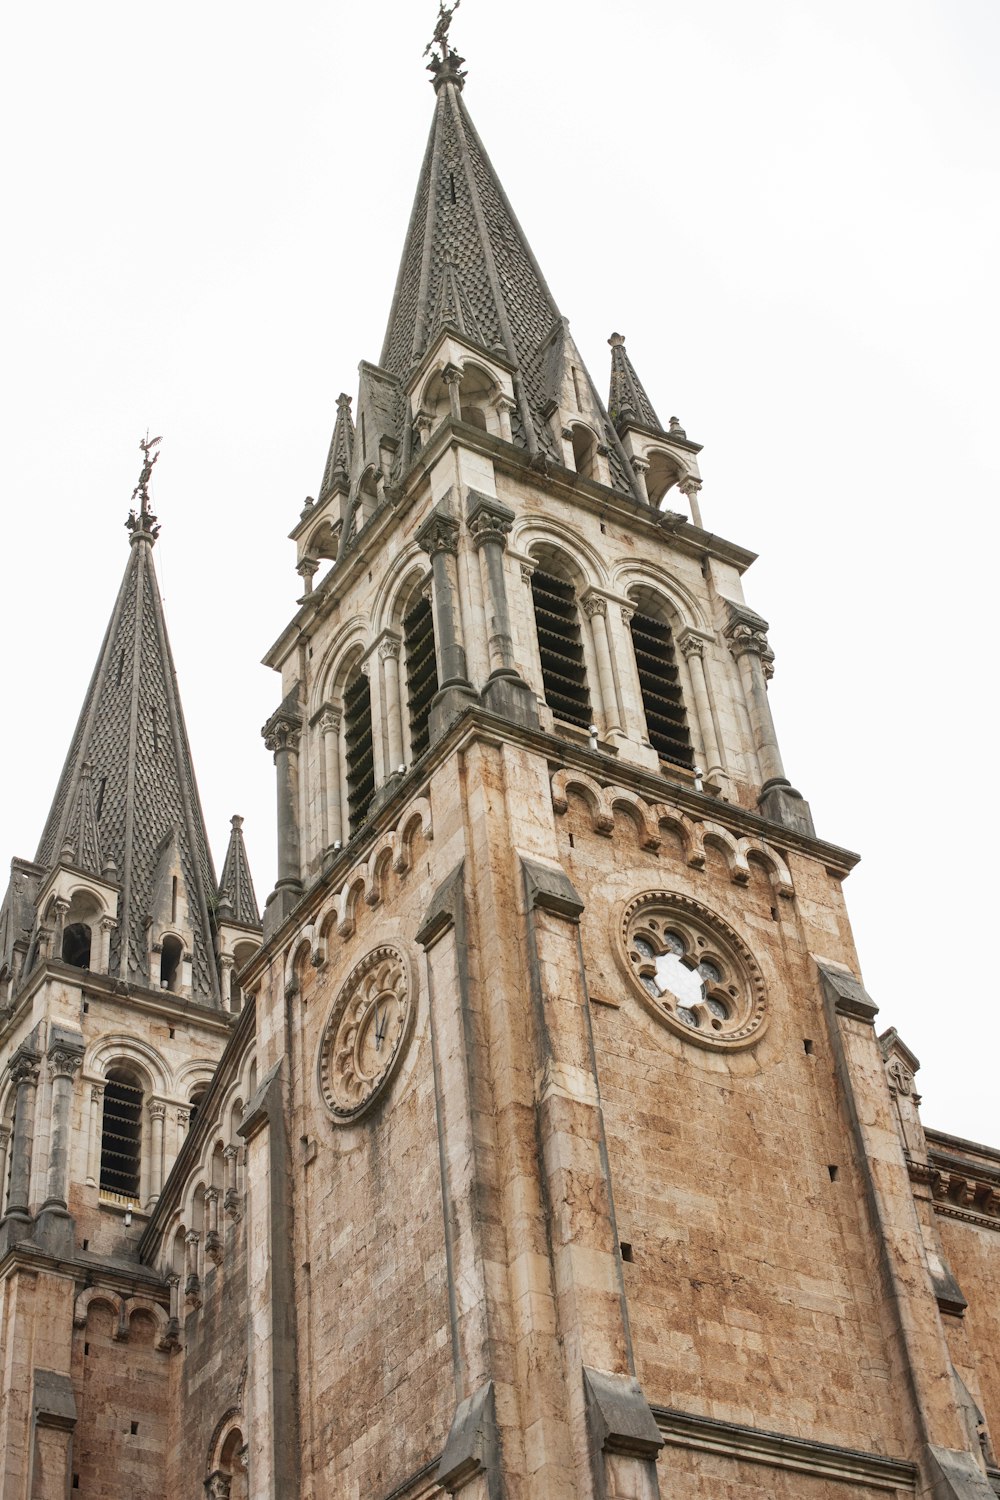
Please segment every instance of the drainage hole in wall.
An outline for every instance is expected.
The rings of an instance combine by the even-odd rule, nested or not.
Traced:
[[[814,1055],[814,1050],[813,1041],[810,1039],[804,1039],[803,1041],[804,1051],[806,1055]]]
[[[829,1165],[828,1168],[829,1175],[831,1182],[837,1181],[839,1172],[838,1166],[834,1165]]]
[[[625,1262],[631,1263],[634,1261],[633,1248],[631,1244],[627,1242],[621,1242],[620,1247],[622,1259]]]

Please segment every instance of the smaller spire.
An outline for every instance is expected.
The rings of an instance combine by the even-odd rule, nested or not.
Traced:
[[[487,347],[472,305],[457,267],[452,260],[445,264],[433,311],[428,322],[425,346],[429,346],[439,329],[446,324],[450,325],[472,342]]]
[[[326,465],[319,493],[319,499],[321,503],[331,491],[339,489],[346,492],[349,484],[353,460],[355,429],[351,411],[352,397],[342,392],[337,399],[337,414]],[[311,510],[313,502],[309,501],[308,506]],[[304,509],[303,518],[308,513]]]
[[[434,76],[433,81],[436,93],[446,82],[452,82],[460,92],[467,74],[461,69],[465,59],[450,48],[448,36],[451,21],[462,0],[456,0],[448,7],[443,0],[439,0],[439,11],[433,35],[424,52],[425,58],[430,53],[430,60],[427,66]]]
[[[625,349],[625,336],[614,332],[608,340],[612,350],[611,381],[608,408],[611,421],[619,431],[624,427],[636,425],[660,432],[664,430]]]
[[[162,441],[162,435],[150,440],[147,428],[146,438],[138,444],[144,456],[141,474],[131,496],[133,502],[139,497],[140,504],[138,512],[133,508],[125,525],[132,534],[132,541],[143,539],[154,543],[159,534],[160,528],[150,506],[149,486],[153,468],[159,457],[159,453],[154,451]]]
[[[62,861],[98,876],[104,875],[105,865],[100,846],[100,840],[93,795],[92,764],[86,759],[82,765],[60,855]]]
[[[223,920],[232,921],[242,926],[260,927],[260,918],[242,832],[243,818],[235,814],[231,820],[231,833],[218,888],[218,911]]]

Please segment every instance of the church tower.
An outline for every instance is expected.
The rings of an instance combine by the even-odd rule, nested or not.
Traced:
[[[140,1266],[136,1249],[235,1024],[240,995],[231,975],[259,947],[260,926],[238,818],[234,818],[221,889],[216,884],[153,564],[158,523],[150,508],[149,486],[157,442],[144,444],[144,467],[129,520],[129,559],[34,861],[15,859],[0,916],[0,1172],[3,1212],[0,1229],[2,1396],[0,1400],[0,1496],[46,1497],[98,1491],[97,1475],[117,1472],[156,1494],[165,1458],[160,1426],[178,1325],[166,1280]],[[127,1413],[124,1442],[115,1411]]]
[[[243,977],[255,997],[260,1088],[247,1117],[248,1236],[269,1269],[247,1286],[251,1495],[467,1496],[471,1500],[733,1495],[989,1497],[990,1304],[967,1307],[945,1250],[929,1146],[912,1111],[912,1062],[874,1028],[841,891],[856,856],[821,838],[783,768],[766,690],[774,663],[766,622],[743,597],[751,552],[714,534],[701,515],[700,449],[673,416],[664,425],[616,332],[606,406],[528,244],[465,107],[463,61],[442,37],[433,65],[434,113],[379,363],[361,365],[357,406],[341,394],[322,484],[291,532],[306,593],[266,660],[282,675],[281,702],[263,732],[276,761],[280,873],[265,914],[265,944]],[[949,1255],[979,1265],[960,1236]]]

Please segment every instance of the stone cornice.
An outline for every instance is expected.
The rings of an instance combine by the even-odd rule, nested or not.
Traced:
[[[894,1495],[901,1491],[913,1491],[917,1477],[916,1466],[907,1461],[769,1431],[653,1405],[652,1410],[661,1434],[668,1445],[721,1455],[736,1460],[887,1491]]]
[[[1000,1230],[1000,1152],[937,1132],[927,1131],[928,1162],[907,1161],[911,1178],[930,1187],[934,1210],[938,1214],[996,1232]]]
[[[86,998],[111,1001],[175,1023],[179,1020],[188,1023],[193,1023],[225,1036],[232,1028],[234,1019],[228,1013],[173,995],[170,991],[154,990],[89,970],[82,970],[52,957],[37,964],[19,990],[14,1007],[0,1025],[0,1046],[4,1043],[26,1014],[30,1014],[31,1000],[43,984],[51,980],[78,984]]]
[[[694,789],[689,784],[659,775],[537,729],[517,725],[472,704],[399,784],[395,792],[314,882],[241,973],[246,988],[254,984],[295,933],[310,922],[333,890],[342,884],[348,870],[366,859],[378,841],[396,825],[405,806],[425,793],[432,778],[449,757],[474,742],[509,743],[545,756],[551,772],[564,768],[580,769],[595,779],[634,791],[650,802],[669,802],[696,820],[719,824],[737,835],[764,840],[781,852],[793,851],[817,861],[838,878],[845,878],[860,857],[848,850],[770,821],[757,814]]]
[[[99,1285],[125,1296],[153,1297],[167,1305],[167,1283],[158,1273],[139,1263],[131,1266],[88,1252],[78,1252],[74,1258],[64,1258],[53,1256],[29,1240],[23,1239],[15,1242],[0,1259],[0,1282],[19,1270],[35,1275],[40,1271],[72,1279],[80,1286]]]

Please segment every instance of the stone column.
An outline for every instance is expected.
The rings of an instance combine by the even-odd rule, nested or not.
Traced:
[[[185,1139],[190,1119],[190,1109],[186,1107],[181,1107],[177,1109],[176,1117],[177,1131],[177,1153],[179,1153]]]
[[[198,1266],[198,1248],[200,1244],[200,1236],[197,1231],[189,1230],[185,1236],[185,1297],[196,1307],[201,1305],[201,1287]]]
[[[63,942],[66,917],[69,911],[70,903],[66,897],[58,896],[53,900],[54,920],[54,927],[51,953],[54,958],[61,959],[63,955]]]
[[[688,500],[693,524],[703,530],[703,525],[698,498],[702,485],[701,481],[690,476],[679,482],[678,489]]]
[[[504,561],[507,537],[514,519],[514,512],[493,497],[470,491],[468,498],[468,518],[470,531],[479,555],[484,580],[488,627],[487,640],[490,674],[483,696],[484,704],[494,712],[520,723],[535,726],[539,723],[535,695],[516,669]]]
[[[713,783],[726,778],[709,696],[704,661],[705,639],[688,628],[677,637],[677,643],[687,662],[691,681],[695,712],[700,730],[700,736],[706,763],[706,779]]]
[[[493,400],[492,404],[497,413],[501,438],[507,442],[512,442],[511,414],[517,409],[515,401],[509,396],[504,393],[499,393]]]
[[[100,935],[99,972],[106,974],[110,972],[110,955],[111,935],[118,922],[112,917],[102,917],[99,924]]]
[[[808,804],[785,777],[767,694],[767,681],[773,673],[773,654],[767,640],[767,622],[744,606],[729,603],[729,624],[724,631],[740,672],[756,749],[762,784],[758,806],[765,817],[814,836],[814,829]]]
[[[449,363],[442,371],[442,377],[448,388],[450,411],[451,416],[456,420],[460,420],[461,414],[460,385],[463,371],[456,365]]]
[[[220,954],[219,958],[220,972],[220,983],[222,1008],[228,1013],[231,1009],[231,984],[234,965],[234,956],[227,954]]]
[[[43,1209],[67,1210],[73,1080],[82,1065],[83,1048],[58,1042],[49,1048],[48,1057],[51,1082],[50,1129],[47,1193]]]
[[[613,668],[607,622],[607,598],[592,591],[584,595],[581,604],[590,621],[598,667],[598,673],[605,720],[605,732],[610,735],[623,733],[621,708],[618,698]]]
[[[223,1256],[223,1247],[222,1240],[219,1230],[219,1201],[220,1193],[218,1188],[212,1187],[205,1190],[205,1202],[207,1221],[207,1229],[205,1245],[207,1255],[217,1266],[221,1263]]]
[[[104,1084],[92,1084],[90,1094],[90,1108],[87,1181],[88,1186],[99,1186],[103,1121]]]
[[[476,697],[467,676],[467,666],[458,605],[456,573],[459,522],[439,504],[430,514],[417,533],[416,541],[432,560],[432,602],[439,689],[432,703],[429,724],[431,741],[438,739],[448,726]]]
[[[323,749],[326,789],[325,809],[326,819],[325,835],[327,849],[343,841],[343,821],[340,752],[341,715],[331,709],[325,709],[321,717],[320,722]]]
[[[401,642],[398,638],[386,637],[379,643],[378,654],[381,664],[386,710],[386,724],[388,747],[388,777],[400,771],[404,764],[399,664],[399,658]]]
[[[277,777],[277,818],[278,878],[268,906],[275,902],[278,909],[273,915],[278,924],[295,904],[301,891],[300,836],[298,813],[298,755],[301,731],[301,720],[298,714],[279,709],[264,727],[263,734],[267,748],[273,753]]]
[[[238,1165],[238,1148],[231,1144],[224,1148],[223,1157],[225,1168],[225,1181],[224,1210],[229,1217],[238,1220],[240,1216],[240,1207],[237,1181]]]
[[[645,500],[649,503],[649,497],[646,476],[650,466],[648,461],[633,454],[630,458],[631,466],[636,477],[639,488]]]
[[[28,1206],[33,1136],[35,1095],[39,1076],[39,1056],[28,1048],[19,1048],[10,1063],[10,1072],[16,1088],[16,1097],[13,1136],[11,1146],[11,1163],[6,1216],[24,1219],[29,1219]]]
[[[150,1171],[149,1178],[150,1204],[155,1203],[162,1191],[164,1160],[164,1127],[166,1112],[166,1103],[153,1099],[148,1106],[150,1121]]]

